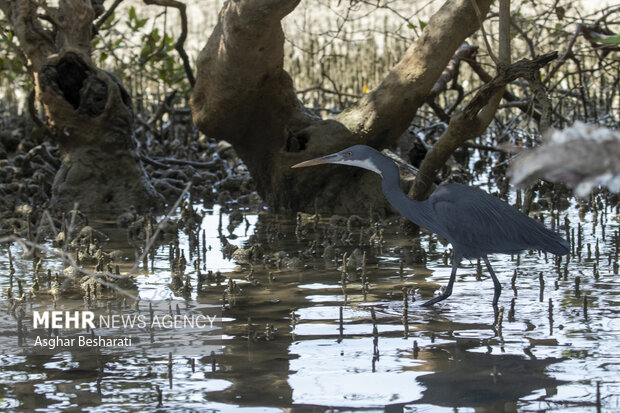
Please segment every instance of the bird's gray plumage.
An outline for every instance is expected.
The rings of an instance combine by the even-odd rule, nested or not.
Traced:
[[[555,254],[566,254],[568,250],[568,242],[554,232],[549,230],[545,226],[509,205],[498,198],[478,189],[459,184],[448,184],[439,187],[429,199],[433,210],[445,229],[445,233],[441,234],[454,245],[458,246],[464,258],[479,258],[486,254],[500,253],[513,254],[529,249],[543,250]]]
[[[524,214],[501,200],[479,189],[459,184],[448,184],[438,187],[426,201],[417,201],[409,198],[401,189],[398,168],[393,160],[372,148],[362,145],[356,145],[334,154],[304,162],[293,167],[299,167],[325,163],[335,163],[355,166],[371,170],[382,175],[382,188],[385,196],[398,212],[416,224],[440,235],[452,244],[454,252],[454,259],[451,277],[447,288],[443,295],[428,301],[423,305],[431,305],[448,297],[451,293],[457,268],[462,258],[482,258],[485,262],[495,285],[494,305],[496,304],[502,289],[488,261],[487,255],[497,253],[513,254],[528,249],[543,250],[560,256],[569,252],[569,245],[566,240],[537,221]]]

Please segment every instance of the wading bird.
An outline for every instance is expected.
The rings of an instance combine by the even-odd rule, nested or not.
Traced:
[[[343,164],[367,169],[379,174],[382,178],[382,187],[385,197],[398,212],[417,225],[441,236],[452,244],[454,256],[450,278],[446,289],[442,294],[424,303],[423,306],[430,306],[449,297],[452,292],[458,266],[463,258],[469,259],[482,258],[488,269],[494,284],[494,292],[493,305],[496,306],[501,293],[501,286],[489,262],[487,255],[496,253],[515,254],[527,249],[542,250],[558,255],[568,254],[570,244],[558,234],[499,199],[479,189],[456,183],[440,185],[426,201],[417,201],[408,197],[400,188],[399,169],[393,160],[370,147],[363,145],[356,145],[333,154],[299,163],[291,167],[296,168],[324,164]]]

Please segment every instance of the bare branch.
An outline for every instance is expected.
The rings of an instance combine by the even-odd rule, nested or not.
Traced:
[[[335,94],[339,96],[359,99],[362,95],[355,94],[343,92],[337,90],[333,90],[327,89],[319,85],[314,85],[316,86],[311,86],[305,89],[295,91],[298,94],[303,95],[309,92],[314,91],[319,91],[323,93],[331,94]]]
[[[183,66],[191,86],[194,87],[196,82],[195,79],[188,56],[184,48],[184,44],[187,37],[188,30],[188,26],[186,10],[186,6],[184,3],[174,0],[144,0],[144,3],[148,5],[156,5],[175,8],[179,10],[181,21],[181,33],[175,45],[175,48],[179,54],[183,62]]]
[[[526,43],[528,47],[528,49],[532,58],[535,58],[536,54],[536,50],[534,44],[532,40],[523,30],[520,25],[516,22],[514,18],[510,17],[510,23],[521,36],[522,38]]]
[[[504,72],[499,74],[490,82],[482,86],[476,95],[463,111],[465,117],[470,120],[474,118],[490,98],[491,96],[511,82],[521,77],[527,77],[547,64],[551,61],[557,58],[557,52],[554,51],[540,56],[533,60],[523,59],[507,67]]]
[[[569,57],[572,53],[572,49],[575,43],[578,36],[582,30],[582,24],[577,24],[576,28],[573,34],[570,39],[565,51],[558,59],[547,75],[547,76],[544,82],[548,84],[558,70],[564,63]]]
[[[432,100],[439,94],[447,89],[447,83],[458,75],[458,69],[460,62],[464,59],[469,59],[477,52],[478,48],[477,46],[472,46],[467,43],[462,44],[452,58],[429,93],[427,100]]]
[[[168,213],[164,217],[158,224],[157,227],[151,236],[151,237],[146,240],[144,249],[141,255],[138,260],[137,259],[128,274],[133,274],[138,268],[140,264],[144,259],[147,255],[152,247],[155,243],[159,234],[162,230],[169,219],[179,206],[183,200],[185,196],[189,191],[191,187],[192,183],[188,182],[176,201],[169,209]]]
[[[506,67],[492,80],[480,88],[476,95],[470,102],[463,111],[452,118],[448,128],[427,154],[420,167],[420,175],[432,179],[454,151],[468,140],[480,135],[489,125],[500,101],[506,85],[519,77],[530,77],[536,71],[557,57],[557,52],[552,52],[532,60],[522,60]],[[409,193],[417,200],[425,199],[429,195],[430,179],[416,180]]]
[[[542,114],[528,103],[530,100],[521,99],[509,91],[505,89],[503,96],[504,101],[511,102],[505,106],[516,107],[526,114],[532,117],[537,122],[539,122]],[[467,59],[466,61],[472,69],[485,84],[492,80],[492,76],[474,59]]]
[[[484,19],[478,6],[475,0],[470,0],[473,8],[474,8],[481,32],[483,36],[484,41],[487,48],[487,51],[490,57],[497,66],[499,65],[499,61],[493,52],[492,48],[488,39],[483,23]]]
[[[94,25],[95,29],[98,31],[105,22],[114,12],[123,0],[115,0],[115,1],[106,11],[97,21]]]

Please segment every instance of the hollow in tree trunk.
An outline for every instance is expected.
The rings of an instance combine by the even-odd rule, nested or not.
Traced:
[[[20,42],[20,46],[28,63],[28,69],[34,79],[37,98],[44,108],[53,137],[61,149],[62,163],[53,183],[51,206],[62,210],[71,209],[76,205],[84,212],[96,214],[114,214],[134,207],[138,210],[161,209],[164,201],[151,184],[139,158],[133,132],[134,115],[130,96],[116,77],[96,67],[90,58],[90,45],[94,15],[103,11],[98,2],[78,0],[60,0],[58,8],[45,7],[46,21],[52,22],[53,30],[44,28],[39,21],[41,11],[38,3],[32,0],[0,1],[0,6]]]

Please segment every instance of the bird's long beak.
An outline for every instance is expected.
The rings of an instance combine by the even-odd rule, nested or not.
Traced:
[[[309,160],[294,165],[290,168],[298,168],[312,166],[316,165],[323,164],[337,163],[343,160],[342,156],[338,152],[333,154]]]

